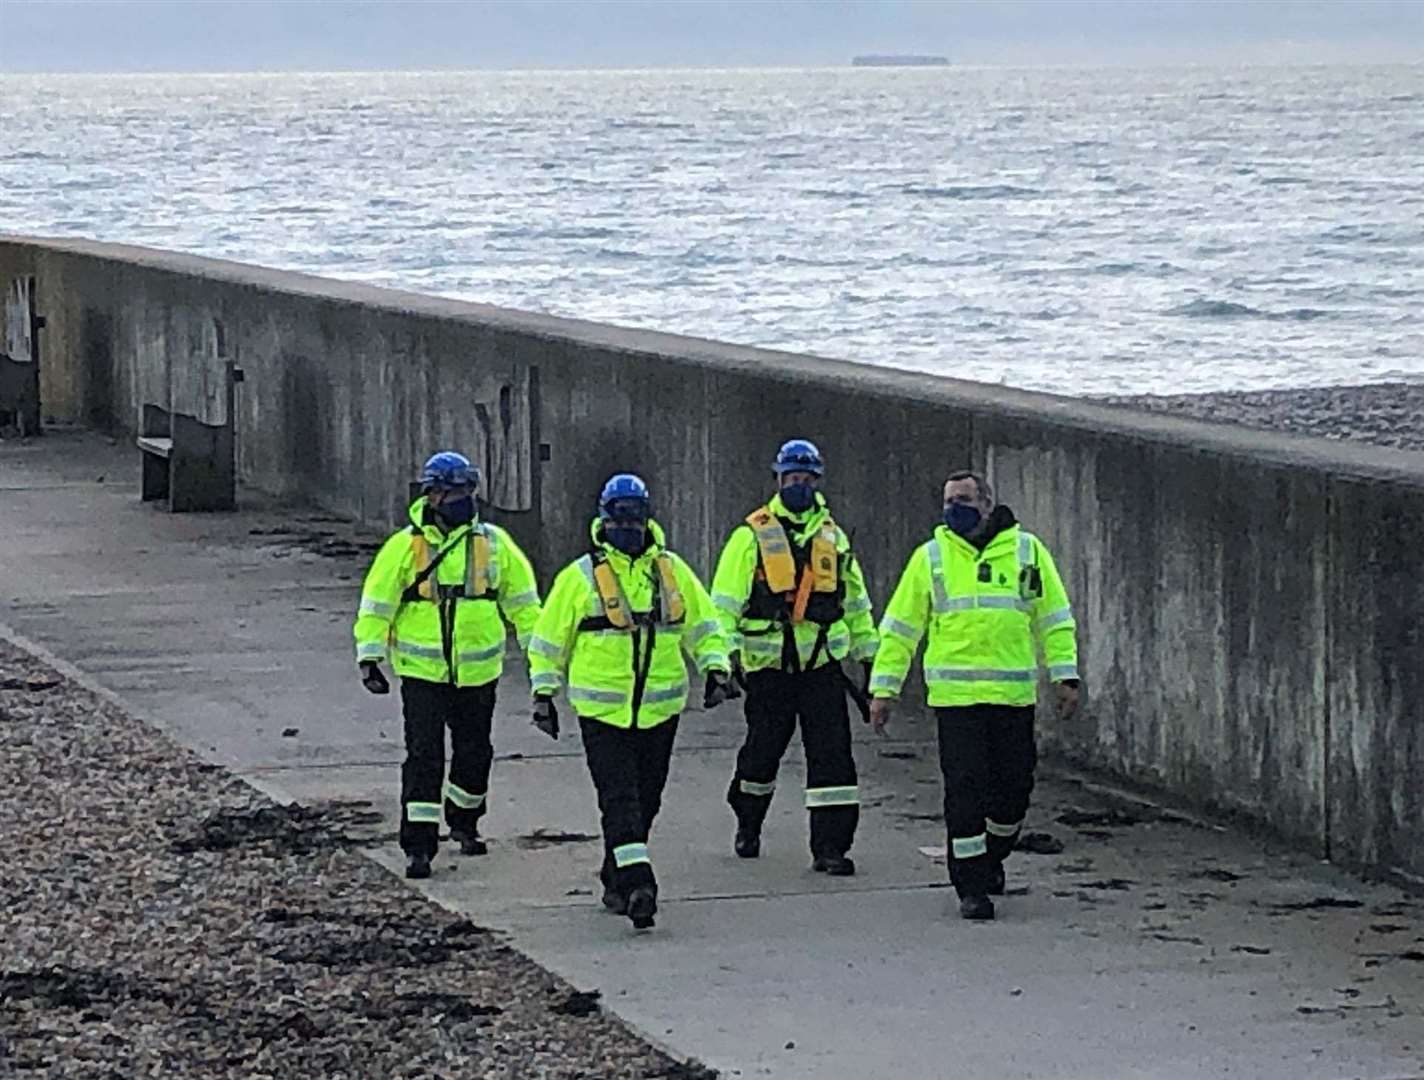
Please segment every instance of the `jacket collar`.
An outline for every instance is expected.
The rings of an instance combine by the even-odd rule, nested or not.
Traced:
[[[408,509],[409,518],[413,527],[421,533],[431,544],[438,545],[448,540],[452,534],[468,527],[462,525],[458,529],[447,532],[445,528],[433,520],[433,511],[429,508],[427,497],[423,495],[413,501]],[[472,528],[479,523],[478,513],[468,528]]]
[[[977,559],[983,554],[1008,546],[1016,546],[1020,526],[1010,507],[999,505],[992,510],[988,520],[988,539],[981,547],[955,533],[942,523],[935,528],[935,535],[944,539],[952,551],[958,551]]]
[[[793,524],[798,535],[798,540],[809,535],[818,528],[829,515],[828,503],[822,493],[817,490],[814,505],[806,511],[799,513],[794,513],[787,509],[781,499],[779,493],[774,494],[766,505],[773,516]]]
[[[659,523],[655,520],[650,518],[647,523],[648,533],[652,541],[636,558],[631,558],[604,540],[601,519],[595,516],[590,523],[590,535],[594,549],[602,554],[616,569],[625,570],[654,559],[665,550],[665,534]]]

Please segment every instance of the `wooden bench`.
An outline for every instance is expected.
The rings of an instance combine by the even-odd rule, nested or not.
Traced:
[[[230,396],[227,425],[212,425],[184,413],[172,412],[158,405],[145,403],[142,407],[137,444],[142,459],[141,496],[143,501],[163,501],[171,512],[226,511],[236,509],[236,472],[233,415]],[[231,382],[241,381],[241,369],[232,369]]]

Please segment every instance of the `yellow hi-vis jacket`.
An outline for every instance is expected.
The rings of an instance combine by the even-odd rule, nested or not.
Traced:
[[[817,493],[813,509],[793,515],[775,495],[765,507],[781,525],[790,546],[804,553],[812,550],[823,529],[832,536],[838,562],[834,570],[839,591],[838,617],[825,624],[808,618],[790,624],[803,671],[810,664],[823,628],[827,637],[815,659],[815,668],[847,658],[866,661],[876,656],[877,635],[863,575],[843,530],[834,524],[823,496]],[[765,592],[766,566],[756,527],[745,521],[732,532],[720,555],[712,586],[712,598],[732,652],[740,651],[744,670],[782,669],[784,637],[783,623],[775,619],[753,617],[753,592]],[[814,595],[809,612],[817,610]],[[792,602],[783,614],[790,618]]]
[[[539,613],[539,595],[530,561],[505,530],[479,521],[447,531],[426,522],[426,499],[422,496],[409,507],[411,526],[391,536],[378,553],[366,577],[354,630],[358,661],[389,659],[398,676],[462,686],[482,685],[499,679],[503,666],[506,632],[500,612],[514,625],[521,645],[527,640]],[[447,547],[435,570],[418,588],[413,588],[418,575]]]
[[[1015,524],[992,538],[982,551],[942,525],[910,558],[882,619],[880,648],[873,667],[870,690],[874,698],[898,698],[920,639],[929,633],[923,661],[929,706],[940,707],[988,704],[1027,706],[1036,703],[1039,649],[1053,681],[1078,679],[1075,624],[1066,591],[1047,547]]]
[[[709,596],[693,570],[677,555],[666,550],[663,530],[654,520],[647,524],[653,543],[635,559],[604,543],[600,521],[592,523],[593,551],[565,567],[556,577],[528,645],[531,688],[535,696],[555,694],[566,687],[569,701],[576,714],[621,728],[650,728],[681,712],[687,703],[688,683],[684,652],[693,659],[699,672],[730,672],[726,645]],[[614,588],[618,606],[610,610],[600,592],[600,572],[604,586]],[[631,621],[619,614],[618,607],[631,614]]]

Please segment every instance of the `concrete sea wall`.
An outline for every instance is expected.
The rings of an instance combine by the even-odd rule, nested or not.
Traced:
[[[411,472],[433,447],[460,446],[482,465],[495,514],[526,543],[545,580],[583,545],[597,487],[612,470],[636,469],[648,479],[673,544],[705,573],[727,531],[768,490],[768,459],[791,433],[816,439],[831,463],[828,491],[864,562],[877,603],[882,605],[904,560],[937,519],[939,484],[952,468],[985,465],[1002,497],[1055,551],[1078,612],[1089,704],[1069,723],[1042,717],[1045,748],[1212,808],[1240,814],[1346,864],[1424,877],[1424,543],[1424,455],[1232,429],[982,384],[541,316],[132,247],[0,237],[0,293],[33,277],[42,409],[47,418],[132,432],[146,402],[236,428],[239,472],[243,482],[381,525],[399,520]],[[229,419],[223,374],[230,362],[245,372]]]

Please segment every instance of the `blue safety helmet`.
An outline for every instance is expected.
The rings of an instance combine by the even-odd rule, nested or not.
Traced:
[[[824,465],[820,452],[814,443],[804,439],[793,439],[784,443],[779,449],[772,471],[778,476],[793,472],[806,472],[818,477],[824,475]]]
[[[622,473],[612,476],[605,484],[599,496],[599,515],[601,520],[636,520],[645,521],[650,517],[651,503],[648,487],[641,478],[633,474]]]
[[[480,471],[462,454],[452,451],[442,451],[434,454],[426,462],[421,471],[420,480],[422,492],[428,492],[434,490],[477,489],[480,481]]]

